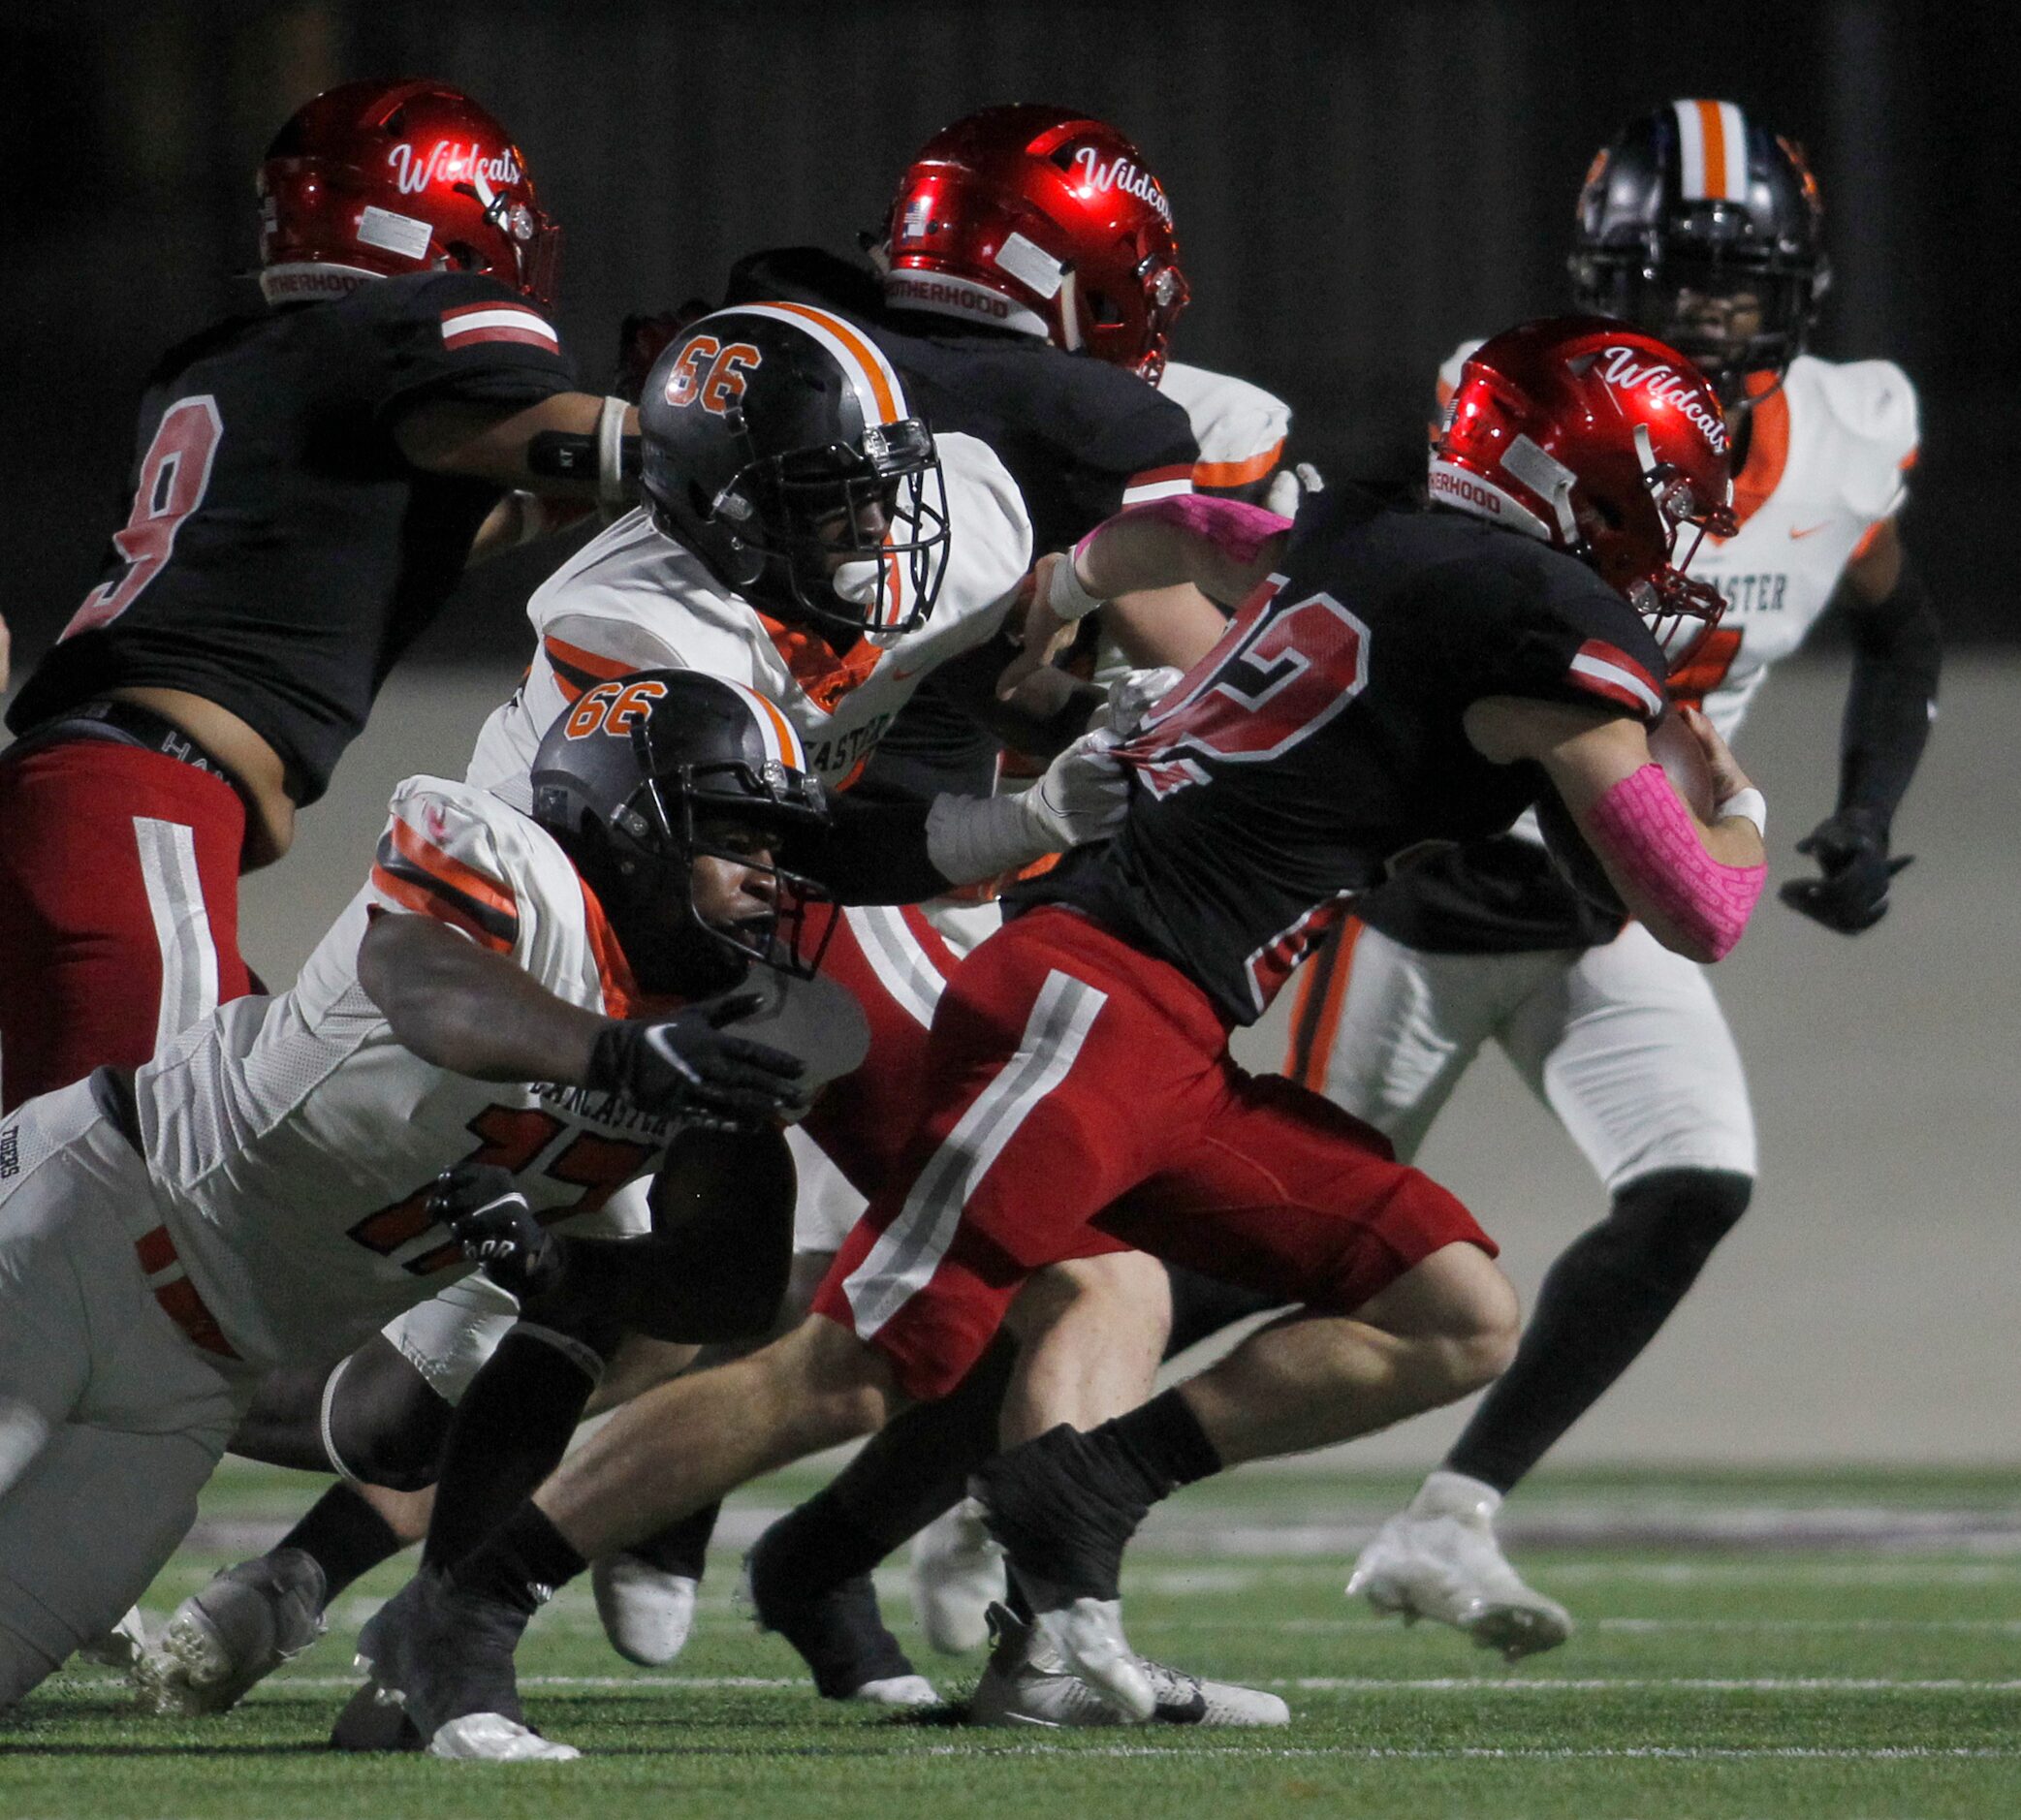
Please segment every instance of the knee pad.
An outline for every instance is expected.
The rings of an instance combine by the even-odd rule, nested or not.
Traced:
[[[325,1385],[320,1417],[324,1450],[333,1469],[344,1479],[401,1491],[416,1491],[433,1485],[454,1409],[389,1345],[384,1357],[366,1348],[339,1363]]]
[[[1656,1172],[1636,1179],[1616,1192],[1609,1217],[1603,1227],[1622,1262],[1658,1284],[1689,1283],[1749,1207],[1753,1183],[1752,1177],[1732,1172],[1687,1168]]]

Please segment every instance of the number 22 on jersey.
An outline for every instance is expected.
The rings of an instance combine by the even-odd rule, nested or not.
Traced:
[[[1367,685],[1369,629],[1354,613],[1323,590],[1287,605],[1279,599],[1285,578],[1274,575],[1250,595],[1219,642],[1147,716],[1140,733],[1117,755],[1135,769],[1144,787],[1158,800],[1212,777],[1203,761],[1259,764],[1279,757],[1324,727]]]
[[[128,523],[112,536],[113,548],[129,566],[124,575],[93,589],[60,635],[64,640],[110,624],[130,607],[170,559],[180,525],[201,504],[208,486],[223,424],[213,395],[202,394],[175,401],[164,414],[141,465]]]

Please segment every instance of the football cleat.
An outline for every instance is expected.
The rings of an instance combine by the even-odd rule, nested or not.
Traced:
[[[111,1630],[76,1650],[77,1659],[93,1665],[132,1671],[148,1649],[149,1644],[144,1616],[139,1606],[130,1608]]]
[[[424,1750],[424,1742],[404,1708],[400,1695],[369,1679],[349,1700],[333,1725],[330,1741],[331,1749],[351,1753],[418,1752]]]
[[[1006,1585],[1003,1548],[988,1533],[979,1504],[964,1498],[918,1533],[911,1546],[909,1579],[914,1615],[932,1647],[943,1653],[963,1655],[991,1641],[990,1610],[1004,1599]]]
[[[1345,1591],[1366,1598],[1377,1613],[1440,1621],[1464,1632],[1482,1647],[1497,1649],[1510,1661],[1563,1645],[1574,1631],[1573,1619],[1563,1606],[1527,1586],[1504,1556],[1493,1531],[1492,1519],[1502,1498],[1492,1488],[1464,1475],[1441,1470],[1432,1473],[1406,1510],[1388,1520],[1359,1556]]]
[[[995,1648],[965,1710],[968,1722],[980,1725],[1027,1725],[1067,1728],[1112,1726],[1129,1722],[1113,1703],[1069,1670],[1065,1660],[1036,1628],[1025,1624],[1000,1604],[987,1614]],[[1223,1726],[1277,1726],[1288,1723],[1290,1711],[1281,1698],[1256,1690],[1207,1680],[1153,1661],[1136,1658],[1153,1694],[1152,1721],[1160,1723]]]
[[[383,1694],[398,1699],[430,1754],[459,1760],[523,1761],[574,1759],[580,1752],[543,1738],[526,1726],[517,1691],[514,1652],[528,1616],[510,1605],[458,1588],[440,1571],[425,1568],[364,1625],[359,1636],[357,1664]]]
[[[621,1553],[598,1560],[592,1567],[591,1581],[596,1609],[608,1640],[619,1655],[641,1667],[662,1667],[674,1661],[683,1650],[692,1629],[699,1583],[694,1577],[670,1572],[636,1554]]]
[[[939,1705],[939,1696],[929,1681],[917,1673],[881,1617],[874,1588],[868,1575],[856,1576],[815,1596],[805,1596],[787,1584],[764,1534],[746,1556],[740,1595],[760,1629],[780,1634],[802,1656],[823,1697],[897,1708]]]
[[[226,1568],[200,1591],[183,1600],[131,1670],[143,1707],[162,1715],[188,1716],[228,1711],[259,1681],[313,1645],[324,1634],[325,1575],[319,1563],[301,1550],[288,1548]]]

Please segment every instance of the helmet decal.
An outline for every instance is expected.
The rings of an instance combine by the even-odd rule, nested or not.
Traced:
[[[1714,100],[1682,100],[1672,103],[1679,136],[1681,196],[1687,201],[1745,201],[1747,188],[1747,125],[1741,109],[1733,103]]]
[[[762,351],[746,342],[737,341],[724,346],[716,337],[705,333],[692,335],[670,369],[662,392],[667,403],[682,409],[698,402],[708,411],[720,417],[746,389],[745,375],[763,364]]]

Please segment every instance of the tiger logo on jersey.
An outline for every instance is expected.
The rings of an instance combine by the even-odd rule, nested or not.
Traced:
[[[758,348],[743,340],[723,345],[715,336],[704,333],[692,336],[670,368],[664,387],[664,397],[669,404],[682,409],[697,403],[712,415],[722,416],[746,390],[746,376],[762,365],[763,356]]]

